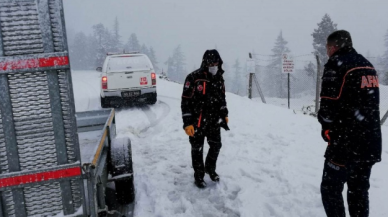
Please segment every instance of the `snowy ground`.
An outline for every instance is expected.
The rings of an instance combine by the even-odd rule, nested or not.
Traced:
[[[193,172],[191,166],[190,145],[182,127],[180,104],[181,85],[158,79],[158,101],[156,105],[137,108],[119,108],[116,113],[117,131],[118,136],[129,136],[132,141],[136,194],[135,217],[203,216],[208,217],[217,216],[233,217],[238,216],[251,217],[299,217],[303,216],[316,217],[325,216],[320,197],[319,187],[323,166],[325,145],[320,136],[320,125],[313,117],[297,114],[290,110],[272,105],[267,105],[231,94],[227,94],[231,132],[222,131],[223,146],[219,157],[217,170],[221,178],[221,182],[217,184],[211,182],[208,176],[204,177],[209,186],[203,190],[197,189],[193,183]],[[388,216],[388,190],[387,173],[388,143],[383,136],[383,162],[376,164],[372,171],[370,197],[370,216]],[[99,90],[100,74],[93,71],[73,71],[73,80],[77,111],[99,109]],[[383,135],[388,135],[388,127],[383,127]]]

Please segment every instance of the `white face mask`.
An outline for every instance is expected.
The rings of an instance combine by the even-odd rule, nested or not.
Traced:
[[[211,75],[216,75],[216,74],[218,71],[218,66],[211,66],[213,67],[208,67],[209,73],[213,74]]]

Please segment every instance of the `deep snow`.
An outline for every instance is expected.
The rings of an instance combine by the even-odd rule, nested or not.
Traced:
[[[217,171],[221,178],[220,183],[215,184],[206,176],[207,188],[203,190],[196,188],[193,182],[193,171],[191,167],[190,145],[182,127],[180,100],[182,85],[158,79],[158,102],[152,106],[122,108],[116,109],[117,137],[129,136],[132,141],[136,196],[135,217],[174,216],[207,216],[223,216],[266,217],[273,216],[280,217],[325,216],[321,201],[319,188],[322,172],[326,144],[320,137],[320,126],[315,118],[297,113],[287,109],[254,101],[227,92],[227,98],[231,131],[222,131],[222,140],[223,144],[217,165]],[[383,127],[383,162],[376,164],[372,170],[370,196],[370,216],[388,216],[388,199],[387,168],[388,142],[384,139],[388,132],[388,127]],[[76,106],[77,111],[99,109],[99,91],[100,73],[92,71],[72,71]],[[205,154],[208,148],[206,143]]]

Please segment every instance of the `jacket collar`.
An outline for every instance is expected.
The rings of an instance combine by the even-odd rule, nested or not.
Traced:
[[[352,47],[345,47],[341,48],[334,53],[331,57],[330,60],[333,57],[340,55],[351,54],[349,53],[357,54],[357,51]]]

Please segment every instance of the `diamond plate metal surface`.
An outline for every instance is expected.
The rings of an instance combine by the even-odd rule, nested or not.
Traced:
[[[18,2],[16,3],[9,2],[5,3],[0,3],[0,22],[1,30],[3,38],[3,50],[5,56],[9,56],[31,54],[42,53],[44,52],[43,47],[42,33],[41,32],[38,17],[37,7],[35,2]]]
[[[72,123],[71,125],[72,118],[70,112],[69,113],[70,108],[69,89],[69,85],[64,71],[58,73],[58,80],[60,92],[62,107],[62,112],[64,123],[65,132],[65,136],[67,152],[69,163],[72,163],[76,161],[75,144],[75,143],[72,137]]]
[[[4,137],[3,124],[1,112],[1,109],[0,111],[0,173],[7,173],[9,172],[8,168],[8,164],[6,148],[5,143]]]
[[[77,135],[75,127],[74,105],[69,75],[70,71],[57,71],[59,92],[58,94],[56,73],[50,69],[37,71],[31,66],[26,66],[27,70],[13,71],[6,75],[8,84],[9,97],[12,107],[5,107],[10,117],[11,109],[13,118],[2,117],[0,112],[0,174],[9,173],[9,167],[20,164],[20,172],[48,168],[54,168],[61,164],[77,162],[79,155],[78,138],[73,137]],[[57,52],[66,52],[67,49],[62,0],[0,0],[0,55],[4,61],[18,62],[19,58],[42,57],[34,54],[43,54],[49,57]],[[5,211],[8,216],[22,215],[26,212],[26,216],[53,216],[65,210],[69,213],[73,212],[69,205],[76,211],[82,206],[83,193],[83,182],[78,178],[59,183],[56,179],[44,184],[40,183],[15,190],[3,190],[1,194]],[[16,139],[11,140],[4,134],[3,123],[13,122],[11,132],[15,132]],[[7,151],[10,147],[19,157],[19,162],[13,165],[7,157]],[[72,195],[66,194],[70,190]],[[62,119],[64,124],[61,130]],[[25,210],[20,211],[23,205]],[[4,99],[8,99],[8,93]],[[61,145],[65,142],[65,148]],[[13,148],[17,145],[17,151]]]
[[[37,186],[29,187],[24,188],[25,204],[27,212],[27,216],[54,216],[62,211],[62,206],[61,191],[59,183],[55,182],[56,183],[50,183]]]
[[[56,0],[49,0],[49,6],[51,25],[53,35],[54,49],[55,52],[59,52],[64,51],[64,46],[63,41],[64,43],[62,23],[60,12],[60,5],[58,1]]]
[[[12,74],[8,75],[10,93],[13,110],[13,115],[19,118],[14,121],[20,161],[20,166],[21,170],[32,170],[40,168],[52,167],[57,165],[57,157],[55,143],[53,134],[43,134],[47,132],[53,132],[53,125],[51,116],[47,116],[47,118],[38,118],[41,115],[51,115],[50,101],[47,97],[48,93],[47,76],[45,72],[36,72],[34,73]],[[42,94],[40,98],[36,96],[37,92]],[[31,118],[31,116],[35,116],[36,118]]]
[[[3,198],[5,198],[5,209],[7,213],[7,214],[9,217],[13,217],[17,216],[15,214],[15,204],[13,200],[12,192],[9,190],[3,192]]]

